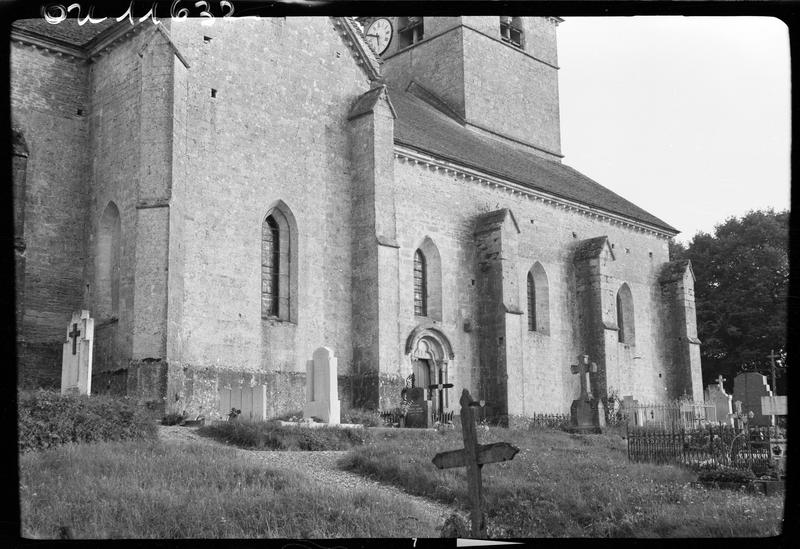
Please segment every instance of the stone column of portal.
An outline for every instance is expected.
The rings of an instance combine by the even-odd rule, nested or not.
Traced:
[[[517,268],[519,229],[512,212],[506,208],[481,215],[477,218],[474,236],[477,249],[475,270],[478,282],[478,309],[479,369],[476,390],[480,398],[491,402],[493,415],[522,415],[522,351],[520,326],[522,311],[520,307]]]
[[[670,350],[671,361],[668,363],[669,397],[677,398],[684,394],[691,395],[695,402],[703,402],[703,394],[700,352],[700,342],[697,336],[697,329],[694,292],[694,274],[689,260],[680,260],[665,263],[659,278],[663,307],[667,317],[667,345]]]
[[[356,100],[348,116],[352,175],[352,279],[353,295],[359,297],[352,300],[353,335],[353,357],[355,384],[354,404],[376,408],[381,401],[380,378],[385,375],[398,373],[398,347],[399,337],[397,323],[399,246],[396,239],[396,219],[394,189],[394,120],[396,116],[384,86],[377,85]]]

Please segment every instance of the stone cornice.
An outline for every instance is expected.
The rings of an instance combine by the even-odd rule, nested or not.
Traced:
[[[357,63],[365,72],[370,81],[381,81],[382,77],[380,69],[381,60],[374,52],[361,34],[352,18],[346,17],[336,17],[332,19],[334,27],[350,50],[354,57]]]
[[[460,178],[505,191],[512,195],[517,195],[533,200],[538,200],[555,208],[574,212],[607,222],[612,225],[622,226],[638,232],[643,232],[665,239],[674,237],[677,233],[592,206],[587,205],[535,189],[528,188],[518,183],[447,161],[422,152],[396,143],[394,149],[394,156],[401,161],[417,165],[436,171],[441,170]]]
[[[12,41],[27,45],[35,49],[40,49],[58,55],[65,55],[80,60],[84,61],[88,59],[86,51],[81,48],[71,45],[56,39],[46,37],[24,30],[11,27],[10,37]]]

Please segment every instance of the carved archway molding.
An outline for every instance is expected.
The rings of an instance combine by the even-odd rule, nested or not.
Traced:
[[[419,324],[409,335],[406,342],[405,353],[412,360],[416,358],[433,360],[446,363],[455,358],[450,341],[442,331],[432,323]]]

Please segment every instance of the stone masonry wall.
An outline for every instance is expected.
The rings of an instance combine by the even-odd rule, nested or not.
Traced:
[[[183,273],[180,345],[168,344],[174,353],[170,368],[210,369],[289,379],[301,375],[314,349],[322,345],[330,346],[338,357],[340,374],[349,373],[352,361],[351,338],[350,182],[347,128],[347,116],[352,102],[369,88],[369,81],[328,17],[242,20],[206,27],[195,21],[172,22],[170,32],[176,46],[191,66],[185,73],[186,120],[184,138],[185,162],[176,172],[175,188],[181,188],[182,241]],[[261,225],[270,207],[281,199],[296,219],[298,243],[298,318],[291,322],[262,319],[260,304],[261,272]],[[215,398],[216,390],[209,387],[204,398]],[[184,390],[179,399],[195,400]],[[298,404],[302,408],[302,392],[297,392]],[[168,382],[178,388],[178,378]]]
[[[579,394],[579,381],[568,368],[584,350],[582,336],[576,329],[578,311],[573,260],[574,248],[580,240],[607,234],[617,258],[609,270],[619,283],[628,282],[633,295],[637,343],[633,347],[617,343],[617,358],[609,366],[608,385],[621,395],[628,394],[647,401],[663,398],[666,378],[672,374],[670,360],[658,352],[664,345],[661,299],[658,278],[660,268],[668,259],[667,240],[556,206],[517,195],[399,158],[395,169],[400,253],[400,293],[399,316],[401,341],[418,323],[413,314],[413,251],[427,234],[437,246],[441,254],[443,287],[443,319],[440,328],[452,342],[455,356],[450,369],[450,380],[458,391],[466,386],[477,399],[478,346],[474,328],[478,295],[475,265],[474,223],[477,216],[501,208],[509,208],[513,213],[520,227],[518,267],[519,302],[527,315],[526,284],[527,272],[537,260],[541,263],[548,277],[550,295],[550,335],[527,331],[526,315],[520,321],[523,361],[523,379],[517,379],[522,394],[522,415],[537,412],[568,412],[571,401]],[[410,375],[411,366],[402,346],[398,345],[400,376]]]
[[[67,324],[73,311],[79,309],[83,298],[82,263],[86,253],[84,239],[89,161],[87,142],[87,68],[84,62],[13,42],[10,46],[10,92],[12,125],[23,134],[29,150],[26,168],[24,219],[25,270],[24,277],[24,307],[21,325],[17,326],[19,383],[23,385],[58,385],[60,380],[61,349]]]
[[[143,43],[143,36],[140,32],[120,42],[90,65],[90,108],[89,121],[91,130],[90,153],[92,159],[89,215],[87,220],[88,238],[87,246],[88,258],[84,275],[87,287],[85,306],[91,311],[98,311],[96,281],[98,234],[101,217],[108,204],[113,201],[119,211],[121,229],[120,233],[119,306],[117,317],[95,317],[95,351],[93,361],[93,372],[114,371],[126,368],[132,356],[133,340],[134,278],[136,254],[137,209],[141,139],[141,58],[136,54]],[[103,385],[94,383],[99,391]]]
[[[464,74],[464,101],[467,121],[501,134],[533,145],[555,154],[560,154],[560,127],[558,81],[558,70],[529,56],[512,46],[466,28],[463,32]],[[540,152],[544,156],[551,156]]]

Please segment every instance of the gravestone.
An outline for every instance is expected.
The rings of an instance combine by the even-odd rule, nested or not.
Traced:
[[[761,399],[762,414],[766,416],[784,416],[788,414],[788,397],[784,395],[785,396],[762,396]]]
[[[412,428],[425,428],[429,427],[431,422],[430,413],[428,402],[425,398],[424,390],[420,387],[413,387],[407,391],[407,397],[409,404],[406,412],[405,421],[405,427]]]
[[[571,372],[580,376],[581,390],[579,397],[573,401],[570,410],[570,425],[569,430],[583,433],[600,432],[605,425],[605,409],[600,399],[595,399],[591,393],[590,374],[597,373],[597,365],[593,362],[589,362],[589,355],[584,354],[578,356],[578,365],[571,365]]]
[[[717,383],[709,385],[706,390],[704,396],[706,403],[713,404],[716,415],[716,423],[723,424],[732,424],[731,415],[733,411],[732,405],[733,397],[725,392],[723,385],[724,378],[719,376]]]
[[[307,401],[303,411],[305,418],[315,417],[326,423],[333,425],[340,425],[340,402],[338,396],[338,360],[334,355],[332,350],[326,347],[320,347],[312,354],[312,360],[307,361],[306,370],[306,393]]]
[[[629,425],[632,426],[642,426],[644,422],[641,409],[639,407],[639,401],[634,399],[632,395],[624,395],[622,401],[622,408],[626,411]]]
[[[74,312],[67,328],[66,340],[63,345],[62,356],[62,367],[61,394],[91,394],[92,352],[94,322],[88,310],[82,310],[78,312]]]
[[[228,387],[223,387],[219,389],[219,411],[222,417],[227,417],[233,408],[241,411],[237,417],[251,421],[262,421],[266,420],[266,385],[257,385],[252,387],[248,386]]]
[[[774,417],[762,414],[761,397],[773,397],[772,392],[768,385],[766,376],[753,372],[738,374],[734,380],[734,386],[733,401],[742,401],[742,412],[745,414],[753,413],[753,417],[749,420],[749,424],[755,426],[769,426],[774,424]]]

